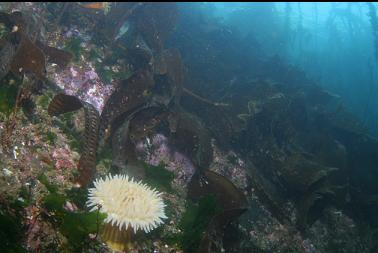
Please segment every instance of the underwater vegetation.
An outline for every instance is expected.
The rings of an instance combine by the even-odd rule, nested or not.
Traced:
[[[321,87],[304,72],[278,56],[270,56],[260,49],[265,46],[252,30],[245,36],[236,29],[211,16],[209,4],[169,3],[16,3],[0,4],[0,252],[144,252],[178,253],[259,252],[374,252],[378,246],[377,185],[378,141],[364,131],[361,123],[343,105],[341,98]],[[257,24],[262,17],[254,10],[242,9],[240,17],[251,17],[251,24]],[[263,7],[260,12],[275,18],[272,4]],[[369,5],[373,31],[376,24],[375,5]],[[294,19],[286,15],[285,31],[290,33]],[[286,4],[286,14],[291,16],[293,6]]]

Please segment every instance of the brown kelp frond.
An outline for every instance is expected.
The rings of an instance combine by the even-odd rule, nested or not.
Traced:
[[[11,63],[16,51],[14,46],[7,40],[1,40],[0,43],[0,56],[1,54],[0,61],[0,80],[9,72]]]
[[[248,204],[246,198],[242,192],[233,184],[228,179],[221,175],[215,172],[208,170],[206,170],[201,174],[194,176],[188,188],[188,196],[193,199],[198,199],[204,196],[209,195],[214,195],[222,208],[224,213],[229,211],[229,214],[237,214],[236,210],[246,210],[247,204]],[[236,217],[227,217],[231,219]]]
[[[156,75],[155,79],[156,83],[155,87],[153,91],[154,95],[154,101],[159,104],[167,106],[172,100],[177,105],[179,104],[181,97],[183,88],[184,76],[184,66],[182,62],[181,56],[178,50],[174,49],[165,50],[155,58],[153,63],[154,71]]]
[[[16,75],[23,74],[26,72],[31,72],[40,79],[44,79],[46,71],[45,68],[45,57],[42,51],[32,42],[28,36],[27,31],[27,23],[23,16],[21,12],[14,12],[9,14],[2,12],[0,14],[0,23],[2,23],[12,32],[5,39],[13,46],[15,50],[15,54],[12,54],[12,58],[9,69]],[[9,63],[9,52],[6,58]],[[8,53],[10,46],[8,43]]]
[[[46,45],[39,41],[36,41],[36,45],[41,49],[46,56],[47,57],[47,61],[52,63],[56,63],[59,67],[64,68],[66,67],[68,63],[72,60],[73,56],[72,54],[66,51],[52,47]]]
[[[213,160],[213,149],[211,143],[211,137],[210,133],[207,128],[203,125],[200,119],[193,114],[183,111],[176,111],[175,113],[171,113],[170,117],[170,127],[172,142],[178,149],[189,157],[195,166],[196,166],[201,170],[207,170]]]
[[[100,136],[103,136],[106,130],[112,128],[116,120],[131,113],[139,108],[143,107],[147,103],[149,99],[149,92],[154,85],[153,77],[151,72],[143,70],[144,71],[139,71],[134,74],[128,79],[120,82],[117,88],[109,98],[106,103],[103,111],[101,115],[100,130]]]
[[[72,59],[72,55],[61,50],[45,45],[37,40],[37,33],[33,32],[32,26],[27,18],[23,16],[21,12],[14,12],[9,14],[0,11],[0,23],[4,24],[10,32],[1,43],[2,58],[0,66],[0,77],[2,77],[10,70],[17,75],[22,75],[25,73],[33,73],[39,80],[45,80],[46,70],[46,60],[45,55],[47,56],[49,61],[57,64],[62,68],[66,66],[68,62]]]
[[[0,23],[3,23],[8,29],[13,30],[14,26],[17,26],[17,30],[21,30],[25,31],[26,29],[27,24],[24,18],[23,17],[21,12],[17,11],[16,11],[9,14],[4,12],[0,12]]]
[[[75,111],[83,107],[85,112],[85,121],[84,142],[83,149],[78,166],[79,175],[76,180],[82,186],[86,186],[91,181],[93,176],[95,172],[96,164],[96,158],[98,142],[99,118],[100,120],[99,114],[96,108],[92,105],[88,103],[80,101],[79,98],[61,93],[56,95],[50,103],[48,108],[48,112],[50,116],[57,116],[64,113],[71,112]]]
[[[88,103],[84,103],[85,117],[85,141],[84,146],[83,144],[84,149],[81,155],[78,167],[79,173],[79,177],[78,175],[77,182],[82,186],[87,186],[91,182],[96,171],[96,158],[98,142],[99,118],[99,114],[95,107]]]
[[[151,48],[157,52],[161,52],[163,48],[164,41],[172,31],[176,24],[178,15],[177,5],[169,3],[151,3],[149,4],[145,4],[136,10],[130,18],[131,22],[134,23],[137,30],[145,39],[147,43]]]
[[[210,252],[210,246],[213,241],[210,237],[216,236],[213,234],[223,234],[226,225],[238,218],[241,214],[247,210],[248,203],[244,194],[225,177],[212,171],[207,170],[193,176],[191,181],[188,186],[188,197],[199,202],[200,206],[207,199],[215,199],[211,205],[211,208],[215,208],[208,218],[207,220],[208,224],[201,236],[201,241],[196,252]]]
[[[77,97],[68,95],[61,93],[62,94],[58,94],[53,98],[48,107],[48,114],[51,116],[57,116],[64,113],[75,111],[83,107],[82,103]]]
[[[46,71],[45,66],[45,57],[42,51],[35,45],[32,42],[23,32],[19,31],[15,33],[20,39],[18,47],[13,59],[10,70],[17,75],[23,74],[26,72],[30,72],[34,73],[36,77],[42,80],[45,78]]]

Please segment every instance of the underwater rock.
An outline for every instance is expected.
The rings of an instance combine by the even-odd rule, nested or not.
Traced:
[[[54,167],[58,170],[66,169],[71,170],[76,169],[76,165],[70,156],[72,154],[66,149],[62,148],[58,148],[53,151],[52,156],[55,162]],[[41,160],[43,160],[48,163],[50,162],[49,160],[50,158],[48,157],[42,158],[43,155],[41,155]]]
[[[94,68],[90,63],[86,63],[85,67],[81,68],[78,66],[74,66],[67,68],[62,71],[53,73],[53,78],[57,85],[64,90],[67,95],[72,95],[77,97],[81,100],[91,104],[101,113],[104,107],[105,102],[113,91],[113,87],[112,83],[108,84],[104,84],[100,79],[97,73]]]
[[[246,162],[236,153],[230,150],[225,152],[219,149],[215,141],[214,140],[212,144],[214,152],[214,158],[209,170],[213,171],[228,178],[237,188],[243,190],[247,190],[249,186],[249,176],[247,170],[248,170]]]
[[[328,207],[323,212],[323,216],[317,221],[314,224],[308,231],[307,235],[309,239],[319,252],[338,252],[342,253],[351,252],[368,252],[370,253],[375,252],[376,248],[374,248],[375,243],[372,237],[372,233],[367,231],[366,232],[368,236],[363,236],[359,231],[361,224],[359,224],[347,213],[335,207]]]
[[[175,173],[178,183],[182,188],[186,188],[188,183],[193,175],[195,173],[196,169],[192,161],[188,157],[183,154],[174,146],[170,143],[168,138],[161,133],[158,133],[149,138],[146,140],[137,142],[135,146],[136,151],[137,155],[143,158],[148,165],[158,166],[164,164],[166,169],[170,171]]]
[[[27,243],[29,251],[110,252],[97,238],[102,218],[95,211],[88,216],[83,213],[85,189],[79,188],[84,193],[73,202],[60,194],[73,187],[72,178],[79,171],[78,184],[87,186],[95,174],[103,175],[110,172],[127,173],[147,181],[160,181],[152,186],[164,189],[169,222],[147,236],[137,235],[137,252],[196,252],[185,245],[198,237],[199,252],[299,252],[332,251],[375,252],[378,202],[377,177],[377,143],[353,117],[349,117],[337,97],[322,89],[306,77],[304,72],[285,63],[283,58],[264,55],[263,47],[254,42],[254,29],[243,37],[224,21],[210,18],[212,3],[195,6],[163,3],[92,3],[83,7],[69,3],[9,3],[0,6],[1,10],[23,10],[8,14],[0,12],[0,22],[7,29],[1,30],[0,53],[0,91],[0,131],[7,134],[8,155],[0,146],[0,204],[6,212],[10,206],[8,198],[17,199],[23,212],[20,224],[22,238],[0,245],[1,251],[6,252],[21,241]],[[179,219],[187,215],[198,223],[191,227],[179,226]],[[60,128],[51,124],[51,117],[81,109],[80,114],[53,120]],[[75,55],[75,62],[66,68],[73,55],[50,45],[63,46]],[[7,239],[14,234],[8,233],[8,227],[1,226],[0,237]],[[101,137],[108,141],[97,157],[98,141]],[[48,106],[48,102],[57,86],[61,89]],[[17,102],[18,87],[26,97]],[[48,77],[44,76],[45,61],[56,64],[48,64]],[[185,204],[190,205],[193,199],[199,201],[185,211]],[[84,132],[83,149],[80,144],[80,132]],[[109,5],[111,11],[106,15],[104,7]],[[210,194],[215,198],[200,202]],[[44,93],[42,100],[33,93]],[[81,159],[71,148],[81,152]],[[35,180],[42,173],[46,179]],[[186,241],[176,239],[182,235]],[[47,191],[57,191],[46,196]],[[75,166],[79,160],[79,170]]]

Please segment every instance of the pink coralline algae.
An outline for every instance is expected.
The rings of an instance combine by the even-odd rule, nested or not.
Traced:
[[[156,166],[163,163],[169,171],[173,171],[177,173],[179,178],[180,178],[186,182],[190,180],[195,171],[195,167],[188,157],[177,151],[169,145],[168,139],[162,134],[157,134],[152,137],[152,140],[147,138],[146,141],[140,142],[137,143],[136,148],[137,152],[145,157],[145,160],[148,164]]]
[[[213,162],[210,167],[210,170],[214,171],[226,177],[231,180],[231,182],[241,189],[246,189],[248,186],[248,178],[246,166],[245,162],[233,151],[224,152],[217,148],[217,147],[213,142],[214,157]]]
[[[72,159],[72,154],[66,149],[62,148],[58,148],[54,150],[52,156],[55,162],[55,168],[59,170],[66,169],[74,169],[77,167]]]
[[[94,68],[91,64],[87,64],[89,65],[81,68],[74,66],[72,66],[59,73],[54,73],[53,77],[56,83],[59,87],[63,89],[66,94],[76,96],[83,101],[91,104],[101,113],[103,109],[105,103],[107,99],[111,94],[113,90],[113,85],[110,84],[106,85],[101,81]]]

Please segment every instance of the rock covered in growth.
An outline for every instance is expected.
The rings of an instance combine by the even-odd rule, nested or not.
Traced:
[[[93,66],[89,65],[84,68],[80,68],[76,66],[72,66],[60,72],[56,72],[52,75],[57,85],[64,90],[67,95],[75,96],[79,98],[83,101],[88,103],[94,106],[101,115],[101,113],[107,99],[113,91],[113,86],[109,84],[110,85],[105,85],[100,79]]]

